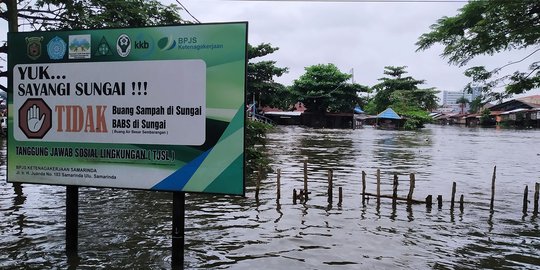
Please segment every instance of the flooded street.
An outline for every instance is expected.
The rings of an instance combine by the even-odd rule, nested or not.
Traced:
[[[254,186],[252,180],[247,180],[247,198],[193,194],[186,194],[186,236],[185,265],[187,269],[471,269],[536,269],[540,267],[540,223],[538,217],[532,215],[534,183],[540,182],[540,130],[503,130],[441,126],[430,126],[418,132],[377,130],[370,127],[356,130],[337,130],[279,126],[269,135],[268,148],[273,170],[281,169],[281,200],[276,203],[276,172],[270,173],[262,182],[259,202],[254,199]],[[172,193],[109,189],[79,188],[79,260],[68,261],[64,254],[65,236],[65,187],[23,184],[21,188],[5,181],[5,143],[3,139],[0,173],[0,269],[170,269]],[[424,200],[427,195],[443,195],[444,203],[442,209],[437,209],[436,202],[430,210],[423,204],[409,206],[400,202],[394,209],[390,199],[382,198],[380,206],[373,197],[364,206],[360,195],[362,170],[367,173],[367,192],[375,193],[376,169],[381,169],[381,193],[391,195],[393,174],[397,172],[400,182],[398,194],[405,198],[409,189],[409,173],[416,173],[415,199]],[[310,200],[305,204],[292,202],[292,189],[303,189],[303,161],[308,158]],[[449,211],[452,182],[457,182],[457,196],[463,194],[465,199],[464,211]],[[334,169],[334,205],[327,204],[327,169]],[[497,166],[496,190],[493,214],[489,211],[493,166]],[[524,185],[529,185],[529,215],[522,215]],[[337,189],[343,187],[343,206],[337,206]]]

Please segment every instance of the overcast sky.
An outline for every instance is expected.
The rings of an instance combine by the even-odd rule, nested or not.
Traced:
[[[279,67],[289,67],[289,73],[276,80],[288,86],[305,72],[304,68],[311,65],[333,63],[345,73],[353,69],[355,82],[370,86],[377,84],[377,79],[383,77],[384,66],[408,66],[409,75],[427,82],[421,87],[435,87],[439,90],[461,91],[469,79],[462,74],[466,68],[449,65],[446,60],[440,57],[443,47],[437,45],[425,51],[417,52],[415,44],[420,35],[429,31],[429,27],[443,16],[454,16],[465,3],[463,1],[431,2],[413,1],[409,2],[313,1],[238,1],[216,0],[183,0],[183,4],[200,22],[249,21],[249,41],[253,46],[263,42],[281,48],[265,59],[276,60]],[[471,65],[484,65],[493,68],[521,58],[526,52],[521,51],[492,57],[481,57],[470,62]],[[188,14],[183,13],[184,18],[189,18]]]
[[[420,87],[434,87],[440,90],[461,91],[469,79],[462,74],[466,67],[452,66],[439,56],[443,48],[437,45],[425,51],[415,52],[416,48],[415,43],[420,35],[428,31],[430,26],[443,16],[454,16],[465,3],[460,1],[439,2],[435,1],[423,2],[419,0],[401,3],[397,0],[388,2],[334,1],[240,1],[218,0],[182,0],[182,2],[197,19],[204,23],[216,22],[249,21],[249,42],[253,45],[268,43],[281,49],[263,59],[277,61],[277,66],[289,68],[289,73],[276,80],[286,85],[291,85],[293,81],[305,72],[304,68],[311,65],[333,63],[343,72],[350,72],[353,68],[355,82],[370,86],[377,84],[377,79],[383,77],[384,66],[408,66],[407,70],[413,78],[426,80],[426,84]],[[469,65],[485,65],[490,69],[519,59],[525,55],[526,50],[512,53],[498,54],[492,57],[478,57]],[[6,23],[2,20],[1,27],[0,40],[5,40]],[[161,0],[164,4],[175,3],[175,0]],[[189,19],[189,15],[183,11],[182,16]],[[6,63],[2,61],[0,65],[5,67]],[[540,92],[536,91],[527,94]]]

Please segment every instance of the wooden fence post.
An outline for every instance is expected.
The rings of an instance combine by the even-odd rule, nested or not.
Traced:
[[[366,175],[365,171],[362,171],[362,203],[366,202],[365,201],[366,182]]]
[[[492,180],[491,194],[490,207],[490,211],[493,211],[494,205],[495,188],[496,172],[496,166],[494,166]]]
[[[396,204],[397,196],[398,182],[398,178],[397,173],[394,173],[393,188],[392,202],[394,206]]]
[[[438,195],[437,197],[438,207],[439,210],[442,209],[442,203],[443,205],[442,199],[442,195]]]
[[[257,175],[256,186],[255,196],[256,200],[259,200],[259,194],[261,178],[262,178],[261,172],[260,169]]]
[[[304,201],[307,202],[308,198],[308,182],[307,165],[307,160],[304,160],[303,168],[304,174]]]
[[[279,201],[281,196],[281,186],[280,188],[281,184],[280,182],[281,174],[281,169],[277,169],[277,199],[275,200]]]
[[[460,199],[460,212],[463,212],[464,208],[464,196],[465,195],[461,194]]]
[[[333,171],[334,170],[330,169],[328,171],[328,203],[331,204],[333,200],[332,201],[333,193]]]
[[[377,181],[377,202],[380,203],[380,184],[381,180],[380,175],[380,169],[377,169],[377,175],[376,173]]]
[[[534,209],[533,213],[534,215],[538,214],[539,203],[540,183],[536,183],[535,185],[534,202]]]
[[[432,195],[428,195],[425,200],[426,204],[426,207],[429,209],[433,208],[432,207]]]
[[[523,207],[523,211],[522,211],[525,216],[527,214],[528,200],[528,186],[526,185],[524,190]]]
[[[415,175],[414,173],[410,173],[410,183],[409,192],[407,198],[408,203],[411,204],[413,199],[413,194],[415,186]]]
[[[342,187],[339,187],[338,192],[338,206],[341,207],[342,205],[343,194],[342,191]]]
[[[451,199],[451,204],[450,208],[452,212],[454,209],[455,198],[456,188],[456,182],[453,182],[452,186]]]

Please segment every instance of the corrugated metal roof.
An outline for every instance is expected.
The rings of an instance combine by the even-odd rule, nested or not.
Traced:
[[[540,105],[540,95],[531,95],[533,96],[528,96],[516,99],[527,103],[530,105],[539,105]],[[535,107],[537,106],[533,106]]]
[[[358,114],[362,113],[365,113],[361,108],[360,106],[356,106],[354,109],[354,113],[360,113]]]
[[[519,108],[517,109],[516,109],[509,111],[501,113],[501,115],[509,114],[525,111],[526,111],[529,109]]]
[[[294,111],[292,112],[266,112],[265,115],[272,115],[289,116],[299,116],[303,113],[298,111]]]

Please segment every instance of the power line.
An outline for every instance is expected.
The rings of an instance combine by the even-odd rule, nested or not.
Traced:
[[[315,2],[338,3],[351,3],[355,2],[360,3],[468,3],[470,0],[223,0],[226,1],[249,2]],[[480,0],[483,1],[490,1],[488,0]],[[517,1],[522,1],[520,0],[514,0]]]
[[[175,1],[192,17],[197,23],[201,23],[197,18],[193,16],[187,8],[178,0]]]

